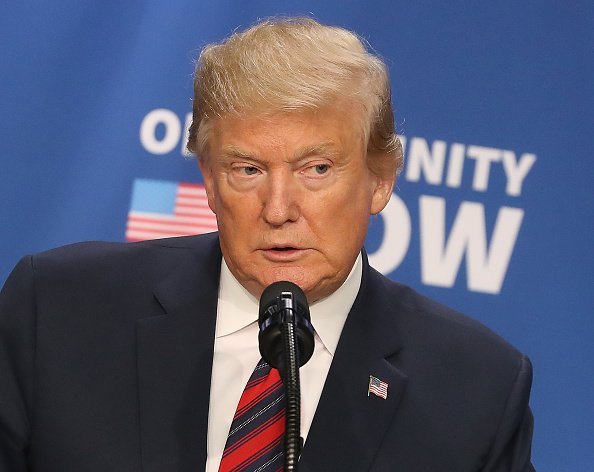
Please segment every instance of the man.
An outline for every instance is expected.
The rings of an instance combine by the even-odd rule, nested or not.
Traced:
[[[301,286],[310,302],[316,345],[312,359],[301,369],[303,450],[298,467],[303,471],[529,471],[532,418],[528,405],[532,371],[528,359],[481,325],[386,279],[370,267],[362,248],[370,215],[379,213],[389,200],[403,156],[395,133],[386,67],[352,33],[307,19],[268,20],[203,51],[196,70],[193,118],[188,148],[198,155],[210,206],[217,216],[218,234],[131,244],[88,243],[65,247],[23,259],[8,280],[0,299],[0,471],[164,471],[226,470],[227,440],[238,401],[260,357],[257,341],[257,303],[265,286],[286,279]],[[275,456],[258,470],[278,470],[279,458]]]

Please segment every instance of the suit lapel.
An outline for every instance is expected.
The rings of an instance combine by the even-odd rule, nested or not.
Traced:
[[[155,297],[166,314],[137,320],[137,350],[141,449],[143,472],[177,472],[203,470],[206,460],[207,431],[210,387],[221,255],[217,241],[206,251],[195,251],[185,248],[168,248],[167,251],[176,251],[177,266],[154,290]]]
[[[370,469],[373,459],[394,416],[406,384],[406,376],[387,360],[397,354],[400,348],[388,303],[383,298],[381,291],[377,290],[381,281],[376,273],[370,269],[364,256],[365,263],[361,288],[345,324],[300,461],[300,470],[307,472],[322,472],[332,470],[348,470],[365,471]],[[388,395],[386,400],[368,392],[370,374],[388,384]]]

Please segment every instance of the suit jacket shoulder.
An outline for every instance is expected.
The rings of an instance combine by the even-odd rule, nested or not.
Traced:
[[[381,287],[374,296],[392,315],[391,320],[400,340],[411,350],[418,354],[430,352],[440,355],[444,363],[449,360],[457,362],[471,362],[475,364],[482,362],[505,363],[509,366],[517,366],[524,356],[515,347],[478,321],[468,316],[424,296],[411,288],[388,279],[370,268],[371,290]]]
[[[338,470],[483,471],[530,471],[530,445],[532,418],[528,405],[532,369],[528,360],[507,342],[476,321],[418,294],[414,290],[385,278],[366,264],[360,291],[346,322],[303,453],[302,462],[306,471]],[[370,394],[368,386],[371,375],[387,384],[387,399]],[[323,448],[323,438],[332,436],[340,447],[333,449]]]
[[[127,244],[90,242],[71,245],[23,258],[7,281],[0,297],[0,420],[0,470],[21,471],[113,470],[132,471],[192,470],[205,461],[208,402],[219,274],[221,258],[217,234]],[[196,447],[180,446],[180,437],[193,442]]]

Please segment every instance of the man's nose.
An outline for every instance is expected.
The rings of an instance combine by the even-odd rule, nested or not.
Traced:
[[[292,173],[287,171],[270,173],[267,178],[267,183],[262,190],[263,214],[263,219],[269,224],[273,226],[281,226],[288,222],[294,222],[299,218],[300,212],[299,200],[301,191]]]

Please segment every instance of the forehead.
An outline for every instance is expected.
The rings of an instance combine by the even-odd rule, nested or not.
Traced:
[[[229,116],[218,119],[213,123],[211,137],[211,152],[216,155],[227,154],[241,155],[242,153],[251,154],[255,151],[296,152],[332,151],[343,152],[347,149],[360,149],[363,144],[364,134],[359,112],[351,107],[343,105],[312,110],[300,110],[261,114],[245,114],[241,116]]]

